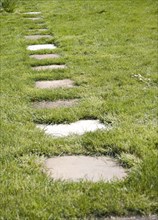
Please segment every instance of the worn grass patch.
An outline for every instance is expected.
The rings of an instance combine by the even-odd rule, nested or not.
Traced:
[[[158,152],[157,129],[157,85],[158,81],[157,72],[157,2],[152,0],[146,1],[91,1],[39,0],[26,1],[19,0],[14,13],[1,12],[1,138],[0,158],[1,168],[1,182],[0,193],[1,197],[0,208],[0,215],[2,219],[84,219],[92,216],[97,218],[114,215],[118,216],[129,215],[144,215],[158,212],[158,179],[157,174]],[[48,157],[58,155],[108,155],[115,158],[125,167],[129,169],[129,176],[125,181],[116,183],[92,183],[86,182],[75,183],[55,182],[42,173],[40,163],[41,157]],[[98,119],[103,123],[111,125],[113,129],[106,131],[98,131],[80,136],[76,135],[61,139],[45,136],[43,132],[36,128],[35,123],[67,123],[74,122],[81,119]],[[54,39],[40,39],[32,43],[54,43],[58,48],[51,51],[26,51],[27,46],[33,44],[23,38],[31,33],[28,29],[32,29],[32,33],[40,33],[39,28],[49,28],[44,33],[51,34]],[[75,82],[76,87],[67,89],[42,90],[35,88],[35,81],[40,80],[55,80],[69,78]],[[70,108],[44,109],[38,109],[32,108],[32,101],[52,101],[80,98],[79,104]],[[31,70],[31,66],[54,64],[65,63],[68,68],[64,70],[59,70],[36,72]],[[34,60],[29,58],[29,54],[43,54],[48,53],[58,53],[61,57],[56,60]],[[21,13],[29,11],[41,11],[44,23],[41,24],[37,21],[25,20],[26,15]]]

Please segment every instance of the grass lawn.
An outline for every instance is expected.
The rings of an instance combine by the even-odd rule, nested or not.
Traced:
[[[70,0],[18,0],[15,11],[11,13],[1,11],[1,120],[0,177],[0,220],[73,219],[90,219],[109,216],[124,216],[158,214],[158,168],[157,109],[158,93],[157,87],[158,55],[157,31],[158,25],[158,5],[156,0],[141,0],[137,1],[123,0]],[[129,172],[128,177],[123,181],[107,183],[102,182],[94,183],[88,182],[70,183],[52,180],[41,171],[41,160],[56,155],[107,155],[118,160]],[[109,124],[113,127],[108,131],[97,131],[93,133],[87,133],[81,136],[76,135],[63,138],[54,138],[47,136],[35,126],[35,123],[67,123],[74,122],[80,119],[98,119],[105,124]],[[59,47],[51,51],[62,56],[52,60],[36,60],[29,58],[29,54],[38,54],[34,51],[30,52],[26,50],[27,46],[40,43],[53,43]],[[65,78],[74,80],[76,87],[67,89],[42,90],[35,88],[35,80],[56,80]],[[79,103],[71,108],[41,109],[32,108],[32,102],[45,100],[52,101],[61,99],[79,99]],[[64,70],[57,70],[37,72],[32,70],[30,66],[47,65],[50,64],[66,64],[68,68]],[[30,11],[42,11],[43,22],[24,19],[29,16],[21,13]],[[54,38],[29,41],[25,40],[24,36],[38,33],[51,34]],[[49,28],[43,32],[37,31],[38,28]],[[51,52],[46,50],[37,52],[41,54]]]

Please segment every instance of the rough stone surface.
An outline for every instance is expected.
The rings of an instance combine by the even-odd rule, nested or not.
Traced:
[[[101,129],[108,130],[109,128],[109,126],[105,126],[105,125],[99,122],[99,120],[79,120],[79,121],[69,124],[58,124],[50,125],[42,124],[38,124],[37,127],[44,131],[46,134],[57,137],[65,137],[71,135],[82,135],[87,132],[93,132],[96,130]]]
[[[35,55],[30,55],[30,58],[39,59],[37,60],[47,59],[51,59],[57,58],[61,57],[57,54],[45,54],[39,55],[41,54],[37,55],[39,54]]]
[[[45,161],[45,165],[47,169],[48,174],[55,180],[63,180],[74,181],[76,182],[82,180],[86,180],[95,182],[100,181],[110,181],[114,180],[123,179],[126,175],[126,173],[123,167],[119,166],[115,160],[110,158],[111,157],[101,157],[79,156],[64,156],[62,157],[55,157],[48,159]]]
[[[44,66],[40,66],[32,67],[33,70],[41,71],[42,70],[46,70],[59,69],[65,69],[66,67],[66,65],[46,65]]]
[[[57,47],[53,44],[40,44],[38,45],[31,45],[27,47],[27,50],[34,51],[48,49],[54,49]]]
[[[34,15],[41,14],[41,12],[27,12],[23,14]]]
[[[44,89],[59,88],[69,88],[74,87],[74,82],[72,80],[68,79],[63,79],[65,80],[60,80],[44,81],[36,81],[36,84],[35,84],[37,88]]]
[[[45,108],[49,109],[61,107],[70,107],[76,104],[78,100],[77,99],[73,99],[71,100],[60,100],[52,102],[53,101],[47,101],[35,102],[33,103],[33,107],[39,109],[47,109]]]
[[[28,35],[30,36],[25,36],[25,39],[32,40],[36,40],[44,38],[52,38],[52,36],[50,35]]]

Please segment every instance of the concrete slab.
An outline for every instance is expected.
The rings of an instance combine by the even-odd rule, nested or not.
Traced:
[[[38,88],[43,89],[60,88],[70,88],[74,87],[74,81],[73,81],[69,79],[65,79],[63,80],[59,80],[43,81],[36,81],[35,85],[37,89]]]
[[[40,12],[27,12],[22,14],[33,15],[37,15],[42,13]]]
[[[37,45],[31,45],[27,47],[27,50],[33,51],[42,50],[49,49],[53,49],[58,48],[53,44],[41,44]]]
[[[40,55],[36,54],[38,55],[30,55],[30,58],[39,59],[37,60],[50,59],[58,58],[61,57],[57,54],[40,54],[42,55],[38,54]]]
[[[48,31],[48,29],[46,28],[42,28],[40,29],[36,30],[38,31]]]
[[[27,30],[30,31],[41,32],[48,31],[48,29],[46,28],[40,28],[38,29],[31,29]]]
[[[24,18],[26,19],[34,21],[39,20],[43,19],[40,17],[34,17],[36,18],[33,17],[31,18]]]
[[[99,220],[158,220],[158,216],[156,215],[152,215],[148,216],[138,216],[124,217],[116,217],[104,218],[105,217],[101,218],[97,219]],[[92,218],[91,220],[96,220],[96,218]]]
[[[65,69],[66,67],[66,65],[62,65],[58,64],[60,65],[50,65],[40,66],[32,67],[33,70],[42,71],[43,70],[47,70],[60,69]]]
[[[123,168],[123,167],[119,166],[115,160],[108,157],[101,156],[101,157],[79,156],[64,156],[60,157],[54,157],[46,160],[45,163],[45,167],[47,168],[47,172],[49,176],[53,178],[55,180],[61,180],[72,181],[77,182],[81,180],[86,180],[94,182],[103,181],[107,182],[111,181],[118,180],[125,178],[127,174]]]
[[[85,133],[89,132],[93,132],[99,129],[105,130],[109,130],[110,127],[103,124],[98,121],[100,120],[79,120],[79,121],[69,124],[56,124],[52,125],[42,124],[37,124],[37,127],[44,131],[46,135],[47,134],[56,137],[65,137],[71,135],[82,135]]]
[[[70,99],[72,100],[58,100],[53,102],[51,101],[47,101],[35,102],[33,103],[33,107],[39,109],[50,109],[62,107],[69,107],[74,106],[77,102],[79,100],[75,99]]]
[[[28,35],[30,36],[25,36],[25,39],[30,40],[36,40],[44,38],[52,38],[52,36],[50,35]]]

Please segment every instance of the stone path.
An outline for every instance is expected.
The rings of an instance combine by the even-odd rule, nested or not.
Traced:
[[[123,168],[119,166],[115,160],[109,157],[105,157],[75,156],[64,156],[62,157],[55,157],[47,159],[44,164],[47,169],[46,173],[55,180],[62,179],[62,180],[75,181],[86,180],[96,182],[101,180],[104,181],[110,181],[118,179],[122,179],[126,177],[126,173]],[[93,132],[97,130],[108,130],[112,128],[102,123],[98,120],[88,120],[81,120],[68,124],[53,124],[49,125],[45,124],[36,124],[37,128],[42,130],[46,135],[50,135],[57,138],[66,137],[72,135],[82,135],[87,132]],[[35,81],[35,87],[39,89],[53,89],[64,88],[66,89],[75,87],[74,82],[70,79],[64,79],[60,80],[55,80]],[[66,100],[46,101],[37,102],[33,103],[33,107],[39,109],[55,108],[64,107],[70,107],[76,104],[78,100]],[[26,50],[33,51],[40,51],[42,53],[42,50],[47,50],[58,49],[54,44],[37,44],[33,45],[29,45]],[[33,70],[42,71],[46,71],[56,69],[65,69],[67,65],[61,64],[53,64],[49,65],[42,65],[32,67]],[[46,53],[42,54],[34,54],[28,57],[39,60],[59,58],[60,56],[58,54]],[[25,36],[25,40],[36,40],[40,39],[45,40],[46,38],[50,38],[53,36],[46,34],[36,34],[32,35]],[[43,17],[26,17],[31,21],[41,20]],[[32,15],[38,15],[42,12],[28,12],[23,14]],[[46,28],[38,28],[33,30],[36,31],[41,32],[49,30]],[[39,27],[40,23],[37,24]]]

